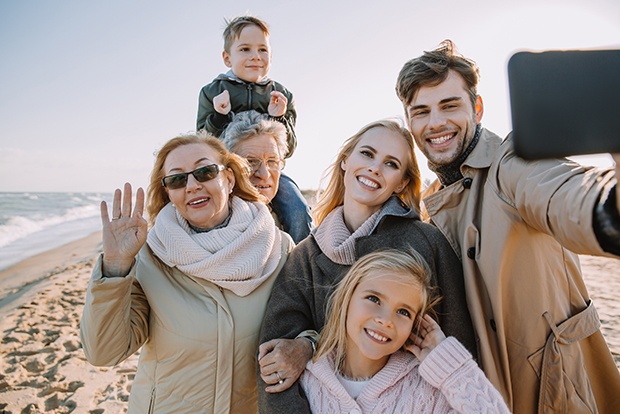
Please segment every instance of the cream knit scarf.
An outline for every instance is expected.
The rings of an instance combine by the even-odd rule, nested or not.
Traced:
[[[322,252],[331,260],[336,263],[344,265],[351,265],[356,261],[355,246],[355,241],[357,238],[369,235],[374,227],[381,210],[379,210],[370,216],[355,232],[351,233],[344,222],[344,210],[343,206],[339,206],[329,213],[315,231],[313,235]]]
[[[232,197],[232,213],[228,226],[201,233],[196,233],[174,207],[172,203],[167,204],[160,212],[153,227],[148,233],[147,243],[157,257],[170,267],[176,267],[186,274],[209,281],[242,297],[248,295],[268,278],[277,267],[281,256],[281,236],[275,225],[268,208],[260,202],[247,202],[237,197]]]

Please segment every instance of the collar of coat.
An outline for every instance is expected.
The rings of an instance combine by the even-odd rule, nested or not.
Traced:
[[[229,70],[228,72],[220,74],[215,80],[225,80],[234,82],[242,84],[255,84],[263,86],[268,84],[272,81],[269,77],[265,76],[264,78],[257,82],[248,82],[241,79],[236,76],[232,71],[233,70]]]
[[[404,202],[397,196],[391,196],[384,204],[374,226],[370,232],[370,236],[375,232],[388,217],[398,217],[408,219],[420,220],[419,214],[406,206]],[[338,264],[330,260],[320,249],[314,238],[315,228],[311,232],[312,241],[320,252],[314,259],[314,263],[319,267],[324,274],[330,274],[338,280],[340,280],[351,266]],[[360,256],[358,248],[360,240],[368,240],[369,235],[356,240],[356,249],[358,257]]]
[[[503,141],[498,135],[484,128],[482,128],[478,144],[477,144],[469,155],[461,165],[461,171],[465,176],[466,168],[480,169],[489,168],[493,161],[497,150]]]
[[[400,217],[405,218],[420,219],[419,214],[411,209],[397,196],[393,195],[385,202],[374,225],[369,234],[372,234],[377,228],[388,216]],[[312,236],[316,232],[316,228],[311,231]]]
[[[501,145],[512,145],[510,135],[504,140],[494,133],[484,128],[483,127],[478,142],[469,155],[461,165],[460,168],[463,177],[468,177],[468,170],[473,169],[488,169],[494,161],[497,151]],[[424,199],[437,192],[443,187],[437,177],[427,188],[423,190],[422,197]]]
[[[374,226],[369,234],[373,234],[383,221],[389,216],[406,218],[415,219],[421,219],[418,213],[408,207],[399,197],[395,196],[391,196],[385,203]]]

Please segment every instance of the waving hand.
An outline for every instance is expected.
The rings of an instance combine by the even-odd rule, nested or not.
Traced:
[[[132,212],[132,187],[127,182],[124,186],[124,195],[119,188],[115,190],[112,209],[112,216],[110,220],[106,202],[102,200],[101,207],[102,230],[103,236],[103,274],[111,277],[121,277],[127,275],[138,252],[145,242],[147,233],[147,223],[143,216],[145,196],[142,188],[137,189],[135,205]]]

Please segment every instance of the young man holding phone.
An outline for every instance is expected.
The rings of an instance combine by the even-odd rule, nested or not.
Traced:
[[[475,62],[458,54],[449,39],[436,49],[406,63],[399,74],[396,91],[403,104],[411,133],[439,179],[428,188],[424,204],[431,221],[443,232],[463,262],[466,292],[470,311],[479,342],[479,353],[485,373],[502,394],[514,413],[555,412],[615,412],[620,406],[620,375],[600,330],[600,321],[583,281],[577,253],[615,257],[620,256],[620,202],[616,177],[620,177],[620,154],[615,155],[616,171],[586,167],[562,158],[528,161],[515,156],[511,135],[504,140],[481,126],[484,109],[482,98],[477,95],[478,70]]]

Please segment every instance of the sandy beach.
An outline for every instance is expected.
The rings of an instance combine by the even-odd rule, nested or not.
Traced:
[[[34,257],[0,272],[0,329],[2,336],[0,347],[0,413],[86,413],[93,414],[126,412],[131,383],[136,370],[137,354],[116,367],[96,368],[86,362],[79,339],[79,323],[87,285],[93,265],[101,248],[100,234],[96,233],[84,239]],[[598,310],[603,326],[603,331],[618,365],[620,363],[620,260],[582,256],[582,265],[587,283]]]
[[[0,272],[0,329],[2,336],[0,347],[0,413],[122,413],[126,411],[131,381],[136,370],[137,354],[114,368],[99,368],[91,366],[85,359],[79,337],[79,326],[86,290],[92,267],[101,248],[101,233],[95,233],[89,237],[41,254]]]

